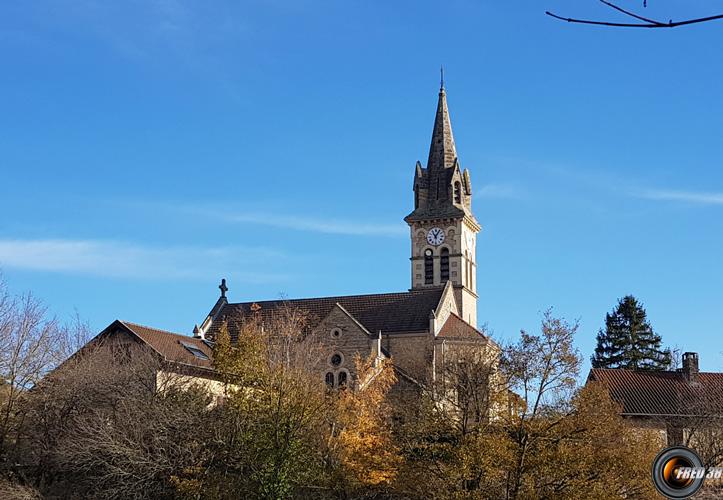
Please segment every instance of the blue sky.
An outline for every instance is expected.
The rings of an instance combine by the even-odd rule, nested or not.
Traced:
[[[234,2],[160,1],[99,2],[86,0],[0,3],[0,267],[12,291],[31,290],[63,319],[77,312],[99,330],[117,317],[189,334],[216,301],[220,277],[228,278],[231,301],[396,291],[409,288],[409,242],[403,218],[411,209],[415,160],[426,160],[435,108],[439,66],[444,63],[451,116],[461,164],[471,170],[476,214],[484,229],[478,240],[479,317],[499,339],[512,339],[521,328],[535,330],[546,307],[582,323],[577,344],[586,358],[592,353],[595,333],[620,296],[634,294],[646,305],[651,323],[669,345],[700,352],[702,369],[723,370],[719,339],[722,332],[723,160],[720,44],[723,22],[669,30],[620,30],[568,25],[545,17],[546,8],[567,15],[620,19],[593,0],[495,1],[343,1],[279,0]],[[651,0],[647,13],[664,19],[712,13],[710,2]]]

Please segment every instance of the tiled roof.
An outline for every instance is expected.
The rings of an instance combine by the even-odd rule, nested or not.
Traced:
[[[309,316],[308,320],[312,327],[325,318],[337,303],[374,335],[381,329],[384,333],[395,333],[427,331],[429,327],[429,314],[437,307],[443,291],[442,287],[433,289],[394,293],[346,296],[297,299],[225,304],[217,316],[208,333],[212,335],[216,334],[224,320],[228,323],[231,336],[234,336],[234,324],[252,312],[252,306],[259,306],[258,312],[264,320],[280,307],[290,307],[305,311]]]
[[[481,332],[452,312],[442,327],[438,334],[438,338],[460,339],[485,340],[487,337]]]
[[[597,381],[606,385],[612,398],[623,405],[623,414],[632,415],[670,416],[723,415],[723,373],[700,372],[693,382],[689,382],[683,372],[673,371],[659,371],[616,369],[592,369],[588,377],[588,381]]]
[[[213,364],[211,364],[212,350],[203,340],[189,336],[162,330],[125,321],[119,322],[164,357],[166,361],[180,363],[202,368],[211,369]],[[196,356],[183,345],[183,342],[200,350],[209,359],[203,359]]]

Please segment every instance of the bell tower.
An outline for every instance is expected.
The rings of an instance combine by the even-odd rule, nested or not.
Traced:
[[[469,171],[460,167],[452,131],[446,96],[446,91],[442,82],[438,96],[438,101],[431,142],[426,168],[418,161],[416,165],[413,188],[414,194],[414,210],[404,219],[410,227],[411,247],[411,290],[445,286],[448,280],[452,282],[457,302],[463,319],[475,327],[477,322],[476,235],[482,229],[471,211],[472,191]]]

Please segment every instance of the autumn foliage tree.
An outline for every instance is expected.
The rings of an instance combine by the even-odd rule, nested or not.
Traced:
[[[232,339],[226,326],[220,329],[214,351],[214,366],[222,375],[225,385],[225,396],[214,435],[212,457],[204,464],[202,478],[197,477],[180,487],[188,493],[197,493],[209,498],[235,498],[239,496],[256,498],[331,497],[353,495],[363,489],[384,489],[393,479],[398,458],[391,438],[389,412],[384,399],[395,379],[391,366],[378,359],[357,359],[358,384],[339,391],[328,391],[319,374],[319,365],[327,356],[318,338],[309,334],[305,314],[292,308],[280,308],[275,314],[264,318],[258,314],[251,314],[235,327],[236,338]],[[198,490],[188,489],[189,485],[198,485]]]
[[[530,499],[556,498],[565,499],[588,498],[653,498],[647,470],[658,445],[653,436],[630,429],[619,415],[619,409],[602,388],[591,386],[579,388],[576,384],[581,357],[572,345],[577,324],[570,324],[548,312],[544,316],[539,334],[522,332],[517,342],[502,348],[498,382],[479,386],[477,390],[489,393],[475,396],[476,400],[488,401],[489,417],[469,426],[460,425],[459,413],[449,406],[429,399],[417,408],[418,416],[402,428],[400,438],[406,465],[397,487],[410,496],[422,496],[424,492],[431,492],[429,498]],[[482,379],[492,368],[481,363],[473,369],[479,373],[472,378]]]
[[[374,351],[370,358],[355,358],[354,376],[344,388],[329,390],[320,374],[329,354],[321,339],[309,327],[304,311],[281,307],[271,315],[253,312],[230,330],[223,326],[214,340],[215,380],[201,384],[167,371],[169,365],[141,345],[95,340],[19,397],[11,421],[15,483],[0,482],[0,493],[18,491],[18,483],[26,483],[48,497],[165,499],[306,498],[572,499],[652,498],[648,467],[660,443],[647,433],[630,430],[603,386],[577,386],[581,357],[573,345],[577,326],[545,313],[539,333],[521,332],[519,339],[507,345],[479,342],[450,343],[432,376],[414,378]]]
[[[329,438],[329,457],[336,465],[337,489],[348,495],[354,492],[388,491],[396,477],[401,460],[398,447],[393,438],[391,427],[393,423],[391,418],[392,412],[387,397],[389,391],[396,380],[395,374],[390,361],[383,359],[362,359],[357,356],[355,363],[359,382],[355,390],[342,390],[336,398],[334,410],[332,428]]]

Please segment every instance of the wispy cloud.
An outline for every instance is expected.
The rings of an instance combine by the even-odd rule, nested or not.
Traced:
[[[477,191],[477,196],[484,198],[507,199],[521,199],[525,197],[524,191],[519,187],[507,184],[487,184]]]
[[[251,213],[233,213],[222,216],[229,222],[256,224],[279,228],[338,235],[367,236],[404,236],[409,232],[403,224],[376,224],[362,223],[350,220],[326,219],[307,216]]]
[[[261,248],[221,247],[217,248],[197,247],[154,247],[114,241],[97,240],[43,239],[32,240],[10,239],[0,239],[0,268],[14,268],[39,271],[58,272],[127,279],[169,280],[180,279],[206,279],[210,277],[233,276],[236,280],[249,283],[258,283],[276,279],[281,280],[283,276],[260,270],[267,269],[270,262],[284,256],[277,251]]]
[[[643,179],[618,176],[606,171],[584,169],[555,165],[542,165],[539,169],[557,177],[563,178],[567,182],[572,181],[579,185],[625,197],[664,202],[674,202],[707,205],[723,205],[723,192],[695,191],[680,189],[641,187],[647,184]]]
[[[640,198],[661,201],[671,201],[710,205],[723,205],[723,193],[707,192],[700,192],[676,190],[648,189],[635,191],[631,194]]]
[[[238,224],[250,224],[289,230],[336,235],[402,237],[408,234],[408,230],[406,226],[401,220],[396,223],[371,223],[367,220],[362,219],[358,220],[317,216],[305,214],[287,214],[276,212],[269,212],[256,209],[245,210],[213,205],[178,205],[170,203],[156,203],[150,204],[134,202],[134,206],[151,206],[157,209],[161,209],[173,215],[191,215],[215,222]]]

